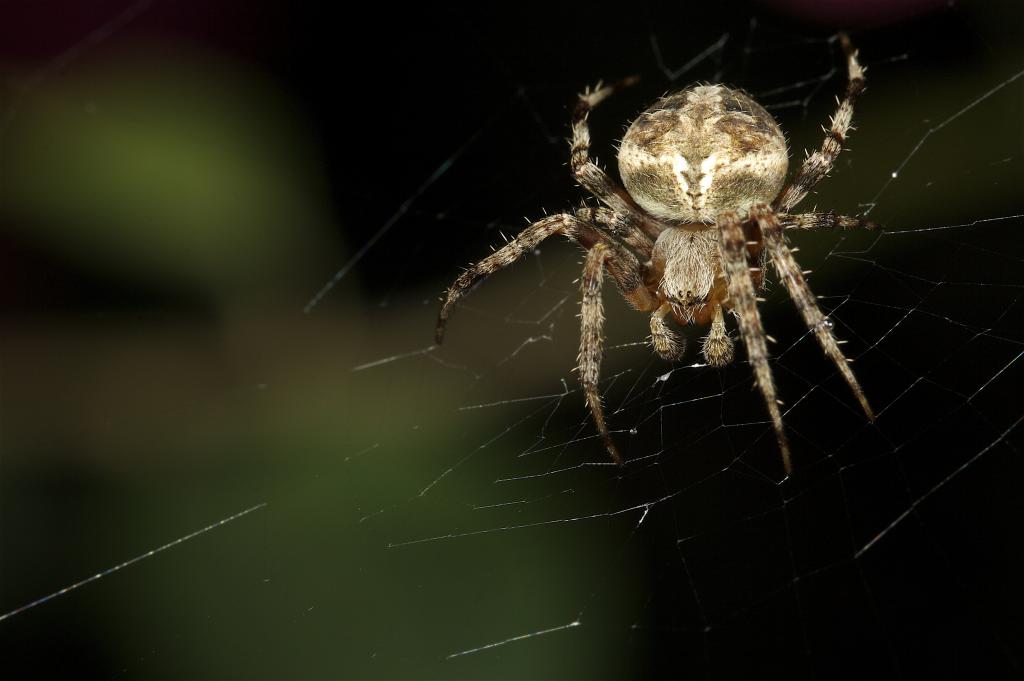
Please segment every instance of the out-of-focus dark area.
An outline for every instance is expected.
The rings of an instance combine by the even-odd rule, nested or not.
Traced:
[[[1019,532],[1024,360],[1024,132],[1024,10],[1015,2],[635,4],[602,9],[572,5],[455,8],[370,6],[340,17],[304,2],[32,2],[0,11],[0,658],[10,676],[221,678],[511,678],[714,677],[1016,678],[1024,671],[1024,543]],[[594,154],[611,170],[623,126],[660,93],[700,80],[744,87],[775,114],[789,137],[793,167],[819,143],[845,81],[835,31],[848,27],[869,73],[851,137],[834,171],[800,207],[869,214],[885,232],[795,234],[798,255],[880,417],[868,425],[777,285],[763,306],[798,470],[787,480],[744,358],[728,369],[663,364],[644,346],[648,325],[607,285],[606,409],[630,465],[609,466],[576,387],[578,249],[554,241],[480,287],[455,311],[444,348],[431,347],[438,294],[464,267],[533,219],[576,206],[585,197],[568,175],[568,122],[574,95],[593,82],[639,73],[643,80],[592,115]],[[19,613],[18,608],[252,507],[257,509]]]

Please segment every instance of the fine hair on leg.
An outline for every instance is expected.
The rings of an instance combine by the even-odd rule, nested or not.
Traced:
[[[831,171],[852,126],[853,107],[858,96],[865,88],[864,70],[859,64],[856,51],[845,34],[841,33],[838,38],[847,59],[848,82],[845,95],[831,119],[829,128],[820,148],[810,153],[791,182],[785,187],[773,204],[774,209],[780,213],[788,213]]]
[[[581,283],[582,300],[581,305],[581,329],[579,359],[579,374],[586,401],[596,426],[613,461],[621,466],[624,462],[613,441],[607,427],[598,386],[603,350],[603,334],[604,314],[601,293],[605,261],[608,255],[608,248],[602,243],[598,243],[588,253],[585,261]]]
[[[808,327],[813,333],[823,351],[834,363],[856,397],[868,419],[874,421],[874,413],[846,358],[833,334],[832,325],[822,313],[814,295],[810,289],[802,272],[785,241],[783,232],[776,217],[767,205],[761,204],[751,208],[751,218],[756,221],[772,262],[779,277]]]
[[[531,252],[544,240],[556,234],[561,234],[575,241],[584,248],[589,248],[597,243],[607,243],[609,250],[608,269],[625,297],[638,308],[646,311],[654,308],[653,298],[644,285],[639,263],[634,255],[614,241],[595,226],[569,214],[558,214],[543,219],[530,225],[498,250],[471,266],[456,279],[443,296],[435,332],[435,342],[439,344],[443,342],[447,321],[457,301],[461,299],[477,281],[512,264],[525,254]]]
[[[597,198],[615,211],[627,226],[628,229],[644,234],[653,239],[657,238],[659,228],[638,209],[626,190],[620,186],[602,169],[590,159],[590,147],[591,141],[588,120],[590,111],[606,98],[636,82],[638,78],[634,76],[606,86],[600,85],[579,95],[572,117],[573,138],[571,143],[570,164],[574,176],[581,185]]]
[[[788,475],[792,470],[790,451],[787,437],[784,428],[775,386],[768,360],[765,334],[757,307],[755,289],[750,274],[747,256],[747,242],[739,215],[731,211],[718,216],[717,221],[720,237],[720,250],[723,267],[728,282],[729,304],[737,316],[741,334],[754,375],[756,383],[763,397],[773,425],[782,457],[785,471]]]

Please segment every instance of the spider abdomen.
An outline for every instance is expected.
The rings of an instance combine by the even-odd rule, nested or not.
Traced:
[[[634,120],[623,139],[618,158],[620,173],[627,190],[640,206],[657,218],[676,223],[712,223],[721,212],[732,210],[743,213],[756,203],[771,203],[783,185],[788,166],[788,151],[782,131],[772,116],[745,93],[720,85],[692,87],[664,97]]]

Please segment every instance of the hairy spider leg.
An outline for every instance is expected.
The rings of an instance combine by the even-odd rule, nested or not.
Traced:
[[[475,282],[513,263],[525,254],[534,250],[542,241],[555,234],[561,234],[575,241],[587,250],[597,244],[605,244],[607,248],[606,268],[613,277],[624,297],[636,308],[645,311],[653,310],[659,305],[644,285],[641,266],[634,255],[584,218],[592,216],[590,209],[582,209],[578,216],[563,214],[550,216],[530,225],[504,246],[467,269],[449,288],[444,296],[435,331],[435,339],[438,344],[443,342],[447,321],[456,302],[465,295]]]
[[[742,338],[746,347],[748,358],[754,372],[756,382],[762,394],[773,425],[787,475],[792,471],[792,465],[788,440],[784,428],[775,386],[768,360],[765,334],[757,306],[754,286],[748,262],[747,241],[739,215],[734,210],[720,214],[716,221],[719,232],[721,261],[728,284],[729,306],[736,312]]]
[[[873,421],[875,417],[866,397],[837,341],[832,332],[832,326],[821,311],[791,251],[787,245],[779,221],[767,205],[761,204],[751,208],[751,218],[756,221],[777,273],[808,327],[814,334],[824,353],[833,361],[859,402],[868,419]]]
[[[645,253],[649,254],[654,241],[662,229],[638,207],[625,189],[617,184],[608,174],[591,160],[589,155],[591,142],[588,121],[590,111],[606,98],[636,82],[638,78],[634,76],[604,87],[598,86],[579,95],[572,119],[573,138],[571,145],[570,163],[574,177],[588,191],[615,211],[624,228],[632,233],[631,240],[637,243],[646,243]]]
[[[578,364],[580,379],[584,391],[586,403],[590,409],[595,424],[613,461],[622,466],[624,462],[614,443],[607,427],[598,386],[604,343],[603,333],[604,317],[602,297],[602,287],[604,268],[610,253],[605,243],[598,243],[587,253],[581,281],[581,331]]]
[[[820,148],[808,155],[798,172],[773,203],[773,207],[777,213],[787,213],[805,197],[809,191],[829,173],[841,151],[847,135],[851,128],[854,104],[858,96],[865,88],[864,70],[860,65],[857,58],[858,53],[844,33],[839,33],[839,40],[847,58],[848,80],[846,92],[830,122],[830,127]]]
[[[785,230],[795,229],[804,230],[831,229],[829,230],[840,229],[846,231],[861,229],[872,231],[879,229],[880,225],[875,222],[857,217],[839,215],[832,211],[825,212],[813,212],[794,214],[776,213],[777,217],[781,227]]]
[[[599,226],[646,259],[650,258],[653,246],[652,241],[642,232],[634,228],[634,221],[630,215],[625,213],[618,213],[606,207],[599,207],[593,208],[585,207],[576,212],[578,216],[583,216],[585,212],[587,216],[582,218]]]

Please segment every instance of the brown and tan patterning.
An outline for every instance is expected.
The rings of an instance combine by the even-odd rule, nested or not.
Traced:
[[[720,367],[734,360],[734,346],[726,327],[726,310],[736,318],[746,352],[773,426],[787,474],[792,470],[791,455],[770,367],[767,339],[757,306],[757,291],[763,288],[769,261],[826,356],[833,361],[870,420],[875,415],[788,246],[784,232],[788,229],[875,229],[875,223],[830,212],[791,214],[791,210],[829,173],[851,128],[854,101],[864,88],[864,73],[846,35],[837,36],[847,61],[848,85],[820,149],[811,153],[787,185],[788,151],[784,136],[775,119],[746,93],[721,85],[697,85],[663,97],[635,119],[624,136],[617,159],[623,188],[590,159],[589,113],[597,104],[635,79],[580,94],[573,115],[570,163],[576,180],[606,206],[552,216],[530,225],[507,244],[463,273],[445,293],[436,328],[436,341],[441,344],[451,309],[476,281],[516,261],[548,237],[560,233],[587,250],[581,283],[582,295],[579,373],[586,401],[611,459],[623,463],[606,423],[598,387],[603,347],[604,314],[601,293],[603,274],[610,274],[624,298],[637,310],[650,313],[651,344],[658,355],[671,362],[683,356],[686,343],[668,324],[709,326],[701,350],[707,364]]]

